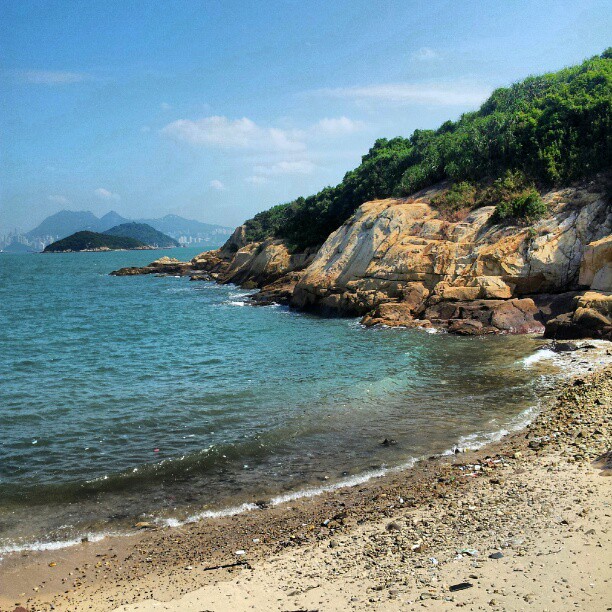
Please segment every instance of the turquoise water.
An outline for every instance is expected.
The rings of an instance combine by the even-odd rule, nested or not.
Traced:
[[[355,319],[323,319],[278,307],[245,306],[245,290],[175,277],[111,277],[107,273],[125,265],[141,265],[163,254],[188,259],[197,252],[181,248],[175,252],[130,252],[0,256],[0,551],[38,541],[65,541],[85,533],[127,529],[136,520],[184,520],[190,516],[340,482],[408,462],[413,457],[442,452],[467,439],[472,444],[519,422],[537,402],[535,383],[541,381],[542,368],[526,368],[523,360],[543,343],[528,337],[461,338],[415,330],[363,329]],[[397,440],[396,446],[381,446],[384,437]]]

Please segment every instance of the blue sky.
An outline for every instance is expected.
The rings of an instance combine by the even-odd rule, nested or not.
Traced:
[[[495,87],[509,84],[528,75],[561,68],[603,51],[612,41],[612,0],[395,1],[373,0],[145,2],[106,0],[102,2],[2,0],[0,27],[0,232],[16,226],[28,230],[52,212],[65,208],[102,214],[113,209],[128,217],[157,216],[172,213],[231,226],[268,207],[337,183],[379,137],[408,136],[415,128],[431,128],[478,106]]]

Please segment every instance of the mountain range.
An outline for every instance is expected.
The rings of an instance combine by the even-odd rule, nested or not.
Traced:
[[[215,243],[221,244],[232,232],[232,228],[197,221],[170,214],[158,219],[140,219],[136,220],[126,219],[113,210],[99,218],[90,211],[76,211],[62,210],[48,217],[35,228],[25,234],[26,239],[34,241],[39,240],[46,241],[50,236],[55,240],[63,238],[79,231],[104,232],[116,226],[134,222],[146,224],[184,244]]]

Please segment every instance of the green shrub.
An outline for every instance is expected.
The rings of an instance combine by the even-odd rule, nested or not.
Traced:
[[[532,223],[546,215],[548,209],[546,204],[541,198],[538,192],[532,188],[517,196],[509,200],[502,201],[497,204],[493,217],[494,222],[507,222]]]
[[[463,181],[454,184],[447,190],[438,194],[432,198],[431,202],[432,206],[440,211],[443,217],[450,218],[454,218],[463,210],[473,208],[476,202],[477,188],[469,182]]]

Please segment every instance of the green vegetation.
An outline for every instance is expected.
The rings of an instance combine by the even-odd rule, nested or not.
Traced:
[[[499,222],[510,220],[517,222],[523,222],[532,223],[545,215],[547,211],[547,206],[542,200],[538,192],[534,189],[530,189],[524,193],[515,197],[508,201],[503,201],[497,204],[493,218],[494,221]]]
[[[148,247],[143,242],[129,237],[119,237],[88,231],[80,231],[47,246],[43,252],[56,252],[79,251],[99,249],[135,249]]]
[[[118,225],[102,233],[109,235],[123,237],[133,238],[147,245],[153,246],[161,248],[178,247],[179,243],[172,238],[155,229],[149,225],[144,223],[131,222]]]
[[[464,209],[471,209],[476,205],[478,191],[477,187],[466,181],[454,183],[449,189],[434,196],[431,201],[432,206],[439,210],[444,218],[455,220]]]
[[[487,203],[501,206],[496,214],[497,220],[534,219],[545,210],[533,193],[526,193],[536,185],[544,186],[568,183],[612,166],[612,48],[580,65],[536,77],[530,77],[510,87],[497,89],[478,111],[464,114],[457,122],[447,121],[438,130],[416,130],[410,138],[379,139],[363,158],[359,167],[347,173],[340,185],[325,188],[318,194],[273,207],[246,222],[247,238],[253,242],[272,236],[285,239],[292,248],[299,249],[320,244],[364,202],[371,199],[407,195],[446,179],[456,182],[437,204],[446,215],[452,216],[462,209]],[[493,180],[492,188],[482,187]],[[506,181],[505,186],[494,179]]]
[[[450,188],[439,193],[432,198],[431,204],[441,212],[442,217],[451,220],[458,220],[463,213],[478,207],[492,205],[496,207],[493,217],[493,222],[505,222],[532,223],[536,221],[547,213],[547,206],[541,198],[534,184],[521,171],[506,171],[503,176],[491,182],[481,181],[475,184],[465,181],[454,183]]]

